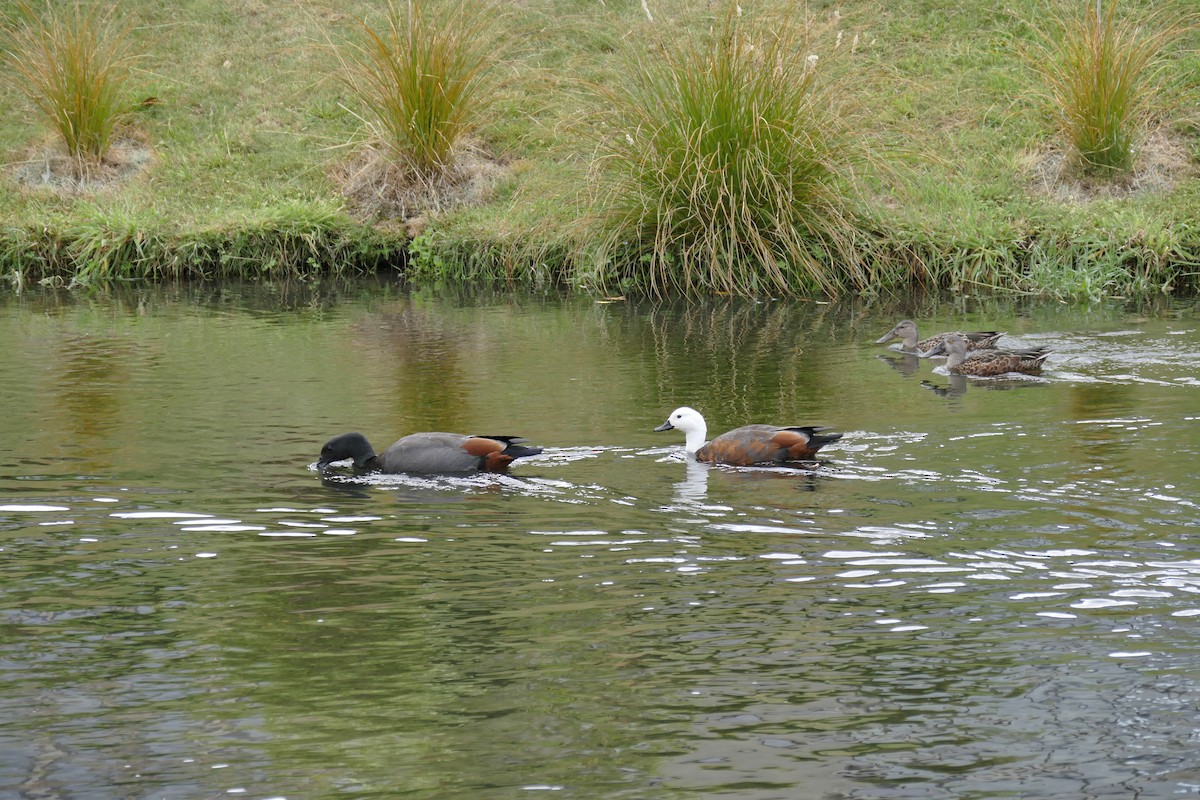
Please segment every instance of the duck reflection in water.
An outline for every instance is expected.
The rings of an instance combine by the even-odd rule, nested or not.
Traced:
[[[675,493],[674,498],[678,503],[686,505],[701,505],[706,501],[708,488],[708,473],[709,469],[706,465],[689,458],[685,460],[686,472],[685,479],[674,484]]]
[[[386,491],[392,501],[402,504],[426,504],[432,502],[447,504],[463,503],[471,496],[475,497],[488,494],[502,494],[511,489],[512,483],[496,479],[494,474],[461,475],[452,474],[440,475],[365,473],[327,471],[320,474],[321,487],[334,493],[351,498],[378,498],[381,491]],[[469,495],[460,491],[465,488],[471,489]]]
[[[718,478],[718,489],[722,480],[733,481],[787,480],[793,482],[797,489],[804,492],[811,492],[817,490],[818,480],[818,472],[810,469],[799,470],[770,468],[742,469],[736,471],[716,469],[711,465],[688,457],[685,461],[686,473],[684,479],[674,484],[674,500],[678,505],[695,507],[701,509],[724,509],[724,506],[711,504],[708,496],[710,476],[714,471]]]
[[[969,383],[966,376],[958,374],[950,374],[948,377],[948,384],[945,386],[940,386],[928,380],[921,380],[922,387],[929,389],[939,396],[946,397],[959,397],[966,393]]]
[[[978,388],[996,391],[1031,388],[1045,388],[1046,383],[1017,379],[990,379],[979,381],[972,381],[965,375],[952,373],[947,376],[947,383],[944,387],[929,380],[921,380],[922,387],[934,392],[938,396],[950,398],[959,398],[967,392],[968,386],[973,385]]]
[[[917,373],[920,369],[921,361],[920,357],[914,353],[905,353],[901,352],[897,356],[877,355],[879,359],[906,377],[911,377]]]

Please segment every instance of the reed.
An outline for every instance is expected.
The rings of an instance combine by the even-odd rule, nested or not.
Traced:
[[[38,113],[63,142],[70,156],[83,163],[100,163],[105,157],[128,107],[122,95],[133,61],[128,35],[130,25],[116,15],[115,6],[85,5],[80,2],[64,5],[49,2],[40,11],[24,0],[16,4],[16,13],[5,20],[5,38],[2,57],[12,70],[14,86],[32,102]]]
[[[1112,176],[1127,173],[1133,166],[1135,145],[1160,95],[1158,78],[1164,49],[1188,29],[1187,19],[1164,7],[1139,18],[1119,15],[1117,0],[1096,0],[1085,3],[1081,15],[1076,4],[1061,3],[1043,16],[1048,24],[1034,24],[1039,40],[1032,53],[1032,64],[1042,77],[1053,117],[1077,167],[1087,173]]]
[[[597,89],[607,109],[598,149],[596,201],[602,246],[590,254],[594,281],[657,295],[711,293],[754,294],[817,291],[831,293],[866,282],[854,246],[855,224],[847,194],[860,157],[850,130],[849,86],[831,47],[817,55],[818,36],[810,22],[789,12],[748,18],[732,3],[708,33],[681,32],[651,23],[651,42],[635,41],[625,50],[624,68],[613,85]]]
[[[363,19],[358,20],[359,37],[347,41],[338,49],[342,78],[358,103],[357,111],[390,159],[421,176],[434,176],[452,167],[456,149],[477,127],[488,98],[484,90],[491,63],[486,4],[470,4],[465,1],[436,9],[424,0],[407,0],[405,5],[389,0],[382,25],[377,26]]]

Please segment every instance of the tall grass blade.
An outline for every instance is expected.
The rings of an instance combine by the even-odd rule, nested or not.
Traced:
[[[1166,7],[1136,18],[1119,15],[1119,0],[1097,0],[1080,4],[1061,2],[1043,17],[1048,24],[1033,25],[1040,39],[1031,60],[1044,82],[1050,110],[1077,166],[1086,173],[1119,176],[1133,167],[1135,145],[1145,127],[1159,93],[1154,79],[1163,63],[1163,50],[1187,29],[1187,20]]]
[[[41,12],[23,0],[17,6],[15,15],[5,20],[5,33],[2,57],[12,69],[16,88],[30,100],[42,118],[61,138],[70,156],[84,163],[98,163],[105,158],[127,107],[123,100],[123,88],[129,76],[132,59],[128,36],[128,24],[116,17],[115,6],[103,9],[98,5],[48,3]]]
[[[366,20],[358,20],[359,36],[339,48],[343,79],[358,103],[361,115],[380,144],[394,160],[420,175],[432,176],[451,168],[457,147],[477,128],[488,98],[485,88],[491,62],[490,42],[486,25],[488,5],[463,2],[435,9],[427,0],[409,0],[403,8],[396,0],[388,0],[383,25],[374,26]]]

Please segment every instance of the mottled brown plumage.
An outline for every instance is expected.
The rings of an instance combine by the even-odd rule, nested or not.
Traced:
[[[659,431],[678,429],[685,433],[685,450],[699,461],[740,466],[780,464],[797,461],[814,460],[820,448],[841,438],[842,434],[822,434],[825,428],[814,426],[778,426],[762,424],[746,425],[722,434],[705,444],[707,428],[702,415],[688,407],[681,407],[672,412],[667,421],[654,430]]]
[[[956,335],[964,337],[967,349],[971,351],[992,349],[997,346],[997,342],[1004,333],[993,331],[955,332],[940,333],[918,341],[918,329],[916,323],[910,320],[901,320],[894,328],[876,341],[877,344],[885,343],[895,338],[901,339],[901,351],[926,356],[935,354],[949,336]]]
[[[986,377],[990,377],[1007,373],[1040,374],[1044,361],[1051,351],[1044,347],[1014,350],[987,350],[967,355],[967,340],[959,334],[951,334],[938,349],[947,353],[947,368],[950,373]]]

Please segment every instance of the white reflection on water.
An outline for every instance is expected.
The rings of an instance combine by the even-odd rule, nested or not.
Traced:
[[[71,510],[67,507],[35,504],[6,504],[0,506],[0,512],[26,512],[30,513],[66,511]]]
[[[189,532],[230,532],[228,533],[263,531],[265,527],[257,525],[248,525],[232,523],[224,523],[222,524],[211,524],[186,526],[181,528],[182,531]]]
[[[212,515],[200,513],[165,511],[139,511],[135,512],[115,512],[111,514],[112,517],[124,519],[199,519],[211,517]]]
[[[709,467],[689,458],[686,462],[686,476],[684,480],[674,484],[675,492],[674,496],[675,502],[684,505],[695,505],[704,506],[707,496]]]

